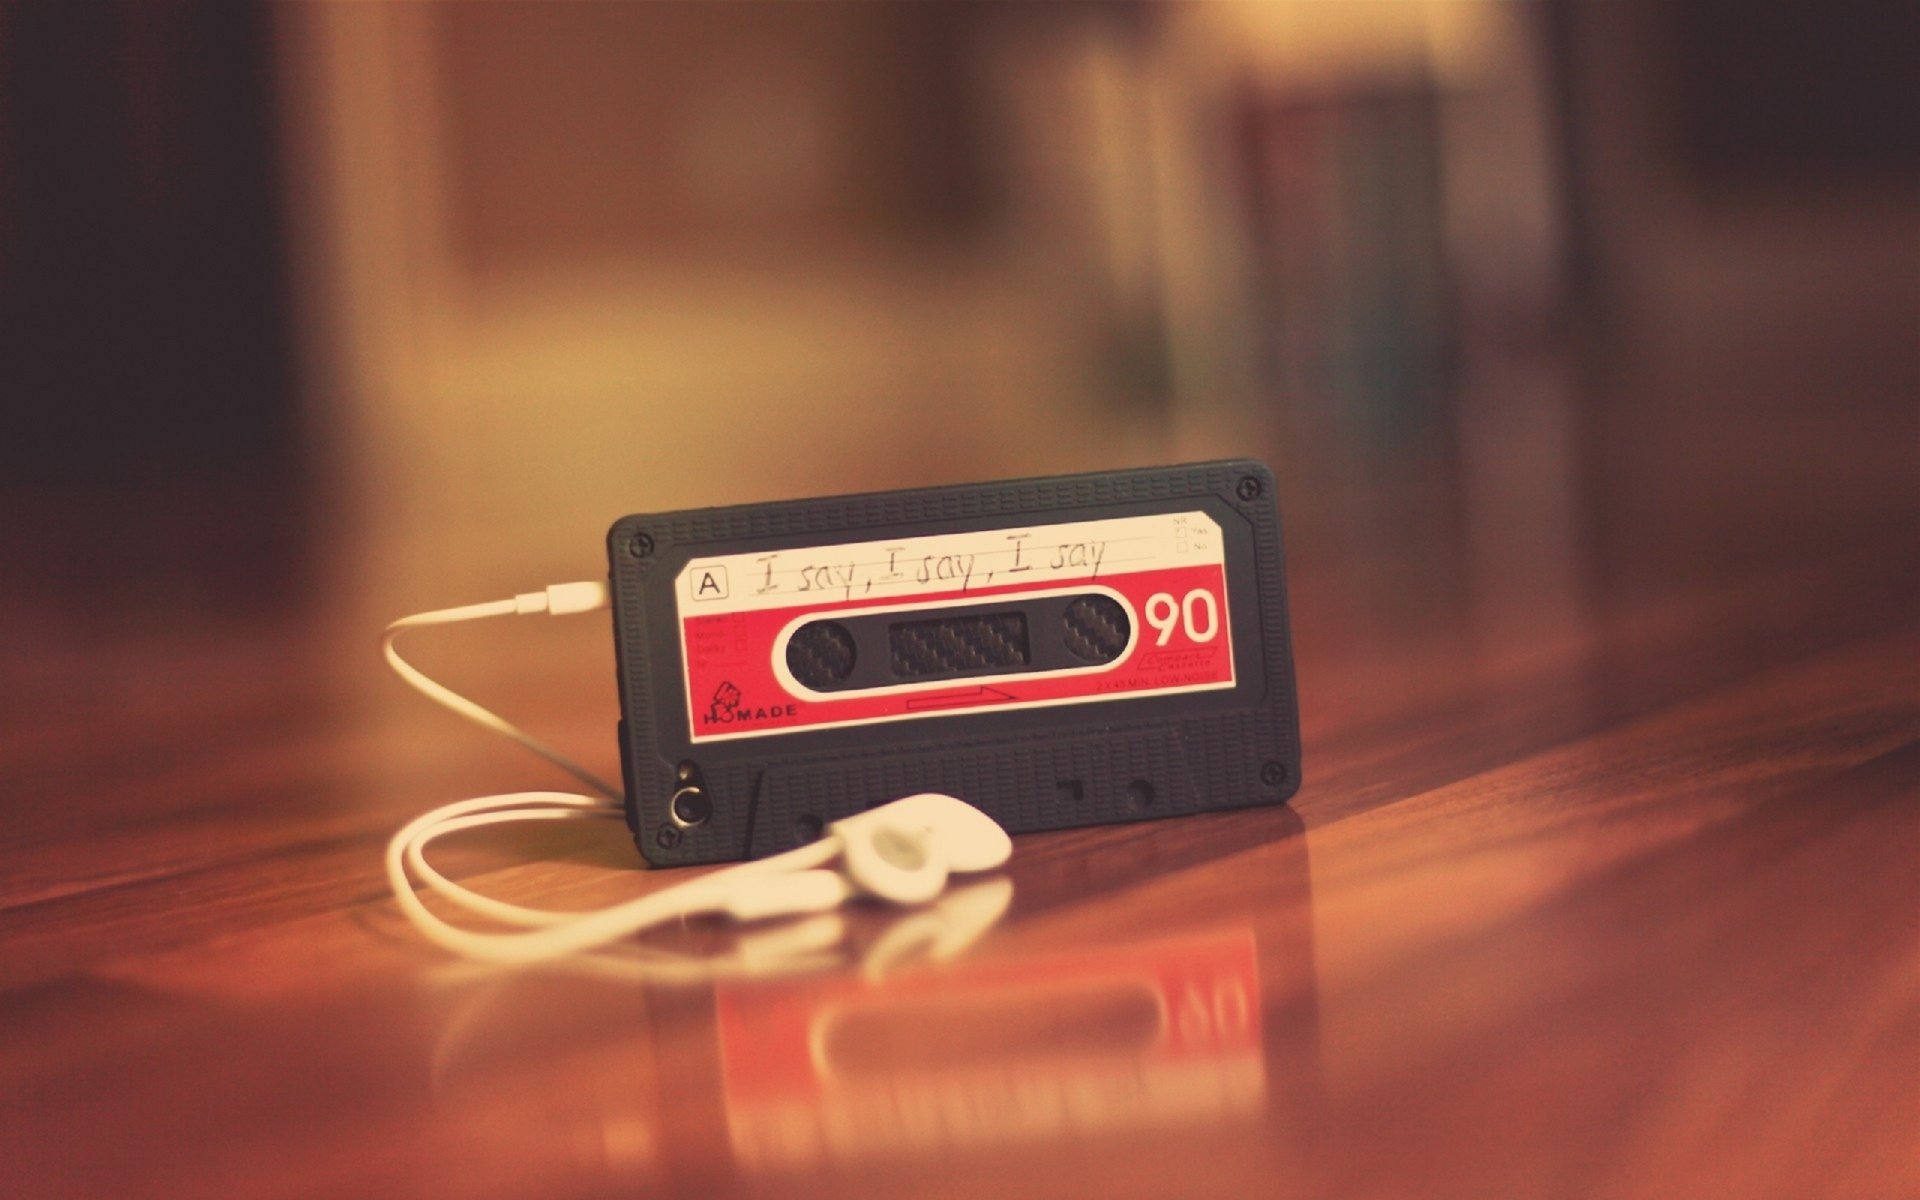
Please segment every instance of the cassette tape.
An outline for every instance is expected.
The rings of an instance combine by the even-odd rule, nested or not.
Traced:
[[[1271,472],[1258,462],[1235,461],[626,516],[608,534],[628,820],[642,855],[657,866],[762,857],[814,838],[833,820],[916,791],[959,795],[1016,833],[1285,802],[1300,785],[1300,755],[1279,520]]]

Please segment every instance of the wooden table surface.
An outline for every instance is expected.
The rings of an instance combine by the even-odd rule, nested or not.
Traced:
[[[1910,523],[1889,535],[1659,566],[1626,588],[1514,591],[1431,577],[1452,548],[1302,556],[1293,597],[1307,766],[1292,807],[1021,838],[1007,871],[926,913],[855,912],[812,972],[775,943],[832,931],[676,929],[652,959],[508,971],[450,962],[401,923],[378,870],[383,839],[411,813],[452,798],[557,781],[399,690],[376,665],[368,630],[294,612],[165,624],[46,617],[10,655],[0,766],[7,816],[0,896],[0,1194],[498,1197],[637,1195],[1897,1197],[1920,1195],[1920,601]],[[566,632],[454,633],[417,643],[442,666],[505,655],[487,683],[524,720],[610,767],[612,699],[598,619]],[[552,905],[589,904],[674,883],[682,872],[643,873],[621,831],[597,826],[479,836],[447,848],[449,868],[497,895]]]

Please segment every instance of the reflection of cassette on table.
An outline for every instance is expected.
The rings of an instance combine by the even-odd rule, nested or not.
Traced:
[[[1261,1112],[1267,1099],[1257,949],[1251,932],[1243,930],[1153,944],[974,965],[906,976],[879,987],[843,978],[779,988],[720,989],[717,1010],[728,1130],[741,1166],[773,1171],[946,1148],[997,1145],[1211,1121]]]

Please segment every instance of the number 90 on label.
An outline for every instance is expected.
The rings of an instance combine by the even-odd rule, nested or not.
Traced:
[[[1197,588],[1187,592],[1177,600],[1171,592],[1155,592],[1145,602],[1144,619],[1156,634],[1155,647],[1167,647],[1177,632],[1184,635],[1186,641],[1197,645],[1212,642],[1219,634],[1219,611],[1217,599],[1211,590]]]

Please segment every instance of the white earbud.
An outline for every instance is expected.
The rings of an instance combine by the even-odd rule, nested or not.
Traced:
[[[846,838],[868,828],[894,828],[936,842],[951,870],[969,873],[992,869],[1004,864],[1012,854],[1011,838],[990,816],[952,796],[935,792],[911,795],[833,824],[830,829]]]
[[[1011,839],[989,816],[951,796],[922,792],[830,824],[821,842],[794,852],[796,869],[780,873],[754,867],[772,867],[788,856],[743,868],[745,875],[718,906],[738,919],[752,919],[831,908],[855,891],[901,905],[923,904],[941,893],[951,872],[985,871],[1004,864],[1011,855]],[[841,872],[819,869],[837,855]]]

